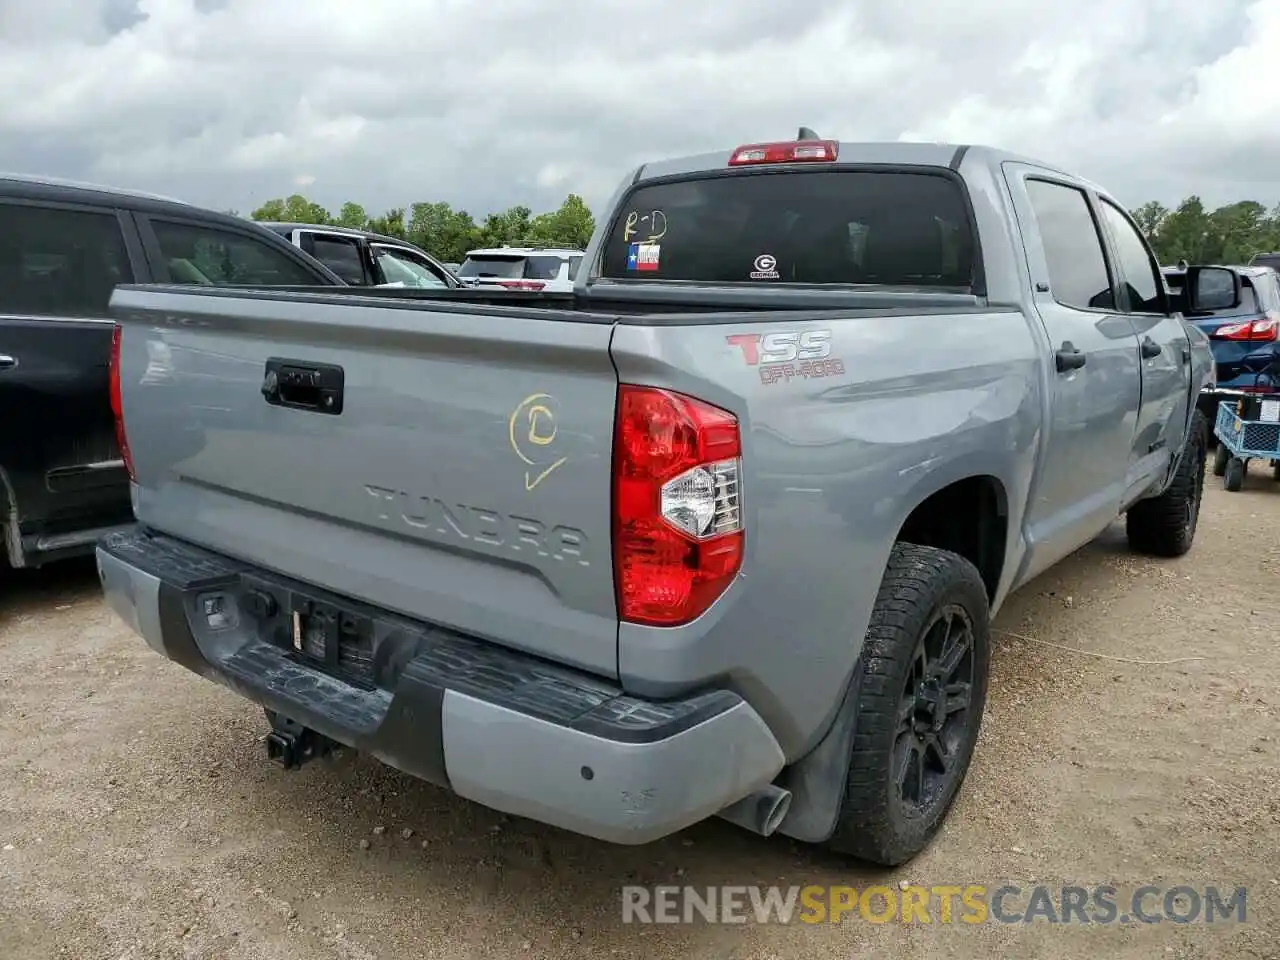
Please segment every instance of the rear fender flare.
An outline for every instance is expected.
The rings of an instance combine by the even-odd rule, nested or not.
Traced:
[[[849,757],[857,725],[862,676],[856,659],[843,696],[824,734],[815,747],[785,770],[779,782],[794,794],[790,811],[776,832],[803,842],[820,843],[829,839],[835,829],[849,767]],[[992,608],[997,610],[1022,561],[1023,543],[1019,534],[1022,518],[1018,505],[1025,503],[1029,481],[1017,472],[1018,455],[1010,451],[1002,454],[974,451],[947,461],[920,478],[901,496],[894,538],[915,510],[933,495],[959,481],[977,477],[993,477],[1003,486],[1006,510],[1017,515],[1006,516],[1006,543],[1001,577]]]

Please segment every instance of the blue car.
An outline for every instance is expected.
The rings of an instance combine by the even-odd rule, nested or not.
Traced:
[[[1248,394],[1280,392],[1280,275],[1272,267],[1258,265],[1231,267],[1241,280],[1241,302],[1235,308],[1186,314],[1187,318],[1208,336],[1216,363],[1216,385],[1202,392],[1199,405],[1210,423],[1215,423],[1219,401]],[[1172,294],[1180,293],[1185,280],[1186,272],[1184,265],[1163,268],[1164,279]]]

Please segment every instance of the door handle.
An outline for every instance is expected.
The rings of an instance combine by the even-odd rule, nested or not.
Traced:
[[[1061,347],[1055,354],[1056,369],[1060,373],[1076,370],[1086,365],[1087,355],[1074,346],[1070,341],[1064,341]]]
[[[1181,359],[1184,366],[1189,364],[1191,360],[1191,350],[1187,347],[1183,347],[1181,351]]]
[[[270,357],[266,362],[261,392],[267,403],[272,405],[333,415],[342,414],[344,399],[344,372],[341,366]]]
[[[1140,347],[1141,357],[1144,359],[1153,359],[1160,356],[1163,351],[1162,346],[1148,336],[1143,339]]]
[[[16,358],[8,355],[0,355],[0,370],[16,367],[18,362]]]

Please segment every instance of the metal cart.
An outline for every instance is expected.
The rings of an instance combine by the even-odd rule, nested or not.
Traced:
[[[1214,431],[1220,442],[1215,454],[1214,473],[1224,478],[1224,488],[1232,493],[1241,489],[1250,458],[1269,461],[1275,479],[1280,480],[1280,393],[1268,395],[1247,396],[1233,401],[1223,400],[1219,405]]]

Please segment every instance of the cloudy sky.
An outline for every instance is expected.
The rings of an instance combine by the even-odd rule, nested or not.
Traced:
[[[1041,157],[1104,184],[1132,207],[1150,198],[1172,203],[1195,191],[1211,204],[1241,198],[1280,202],[1280,0],[1080,0],[1076,3],[1011,0],[783,0],[86,0],[0,0],[0,167],[154,190],[213,207],[247,211],[268,198],[300,191],[334,209],[350,198],[374,212],[420,200],[447,200],[478,215],[522,201],[543,210],[574,190],[598,205],[634,162],[794,135],[800,123],[845,141],[913,139],[986,143]]]

